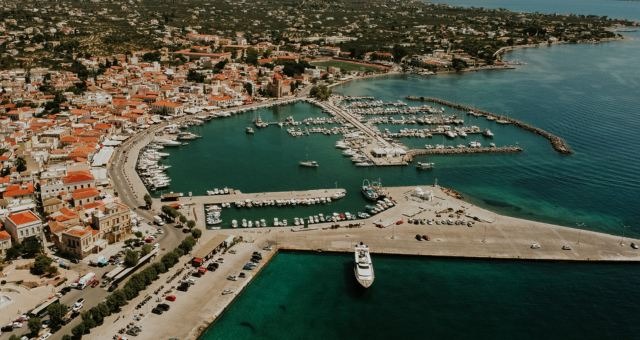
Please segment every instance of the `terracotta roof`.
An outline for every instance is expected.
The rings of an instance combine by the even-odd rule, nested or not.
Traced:
[[[19,226],[25,224],[36,222],[41,220],[31,211],[29,210],[25,211],[10,214],[7,218],[12,221],[13,225]]]
[[[81,182],[92,181],[95,179],[94,178],[90,171],[86,170],[84,171],[69,171],[65,177],[63,179],[63,183],[66,184],[80,183]]]
[[[67,234],[77,237],[82,237],[88,234],[92,234],[92,229],[89,227],[81,229],[82,228],[72,228],[64,232]]]
[[[8,186],[4,194],[4,197],[12,197],[25,196],[30,195],[34,193],[34,187],[32,183],[30,183],[25,186],[24,186],[17,184],[12,185]]]
[[[1,232],[0,230],[0,240],[6,240],[11,239],[11,238],[10,234],[6,231],[2,230]]]
[[[91,188],[83,188],[75,190],[72,192],[72,196],[74,200],[84,199],[87,198],[94,197],[99,195],[99,191],[95,188],[89,187]]]

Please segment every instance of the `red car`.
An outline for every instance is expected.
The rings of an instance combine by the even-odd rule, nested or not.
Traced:
[[[172,302],[176,300],[176,296],[174,295],[168,295],[164,298],[167,300]]]
[[[99,281],[95,280],[89,285],[93,288],[94,288],[98,286],[99,285]]]

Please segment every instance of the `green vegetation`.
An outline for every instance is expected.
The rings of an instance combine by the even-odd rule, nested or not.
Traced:
[[[27,324],[30,331],[30,335],[35,337],[36,336],[37,336],[42,326],[42,320],[37,317],[33,317],[29,319]]]
[[[627,21],[595,16],[531,13],[521,14],[499,9],[460,8],[414,0],[401,1],[373,0],[366,1],[336,0],[277,1],[269,0],[254,0],[249,7],[246,2],[217,0],[190,0],[187,5],[179,1],[92,1],[62,0],[54,2],[43,2],[39,0],[24,0],[17,5],[10,2],[0,11],[7,32],[21,32],[27,27],[35,29],[33,33],[25,33],[0,45],[0,68],[25,67],[30,63],[59,68],[63,65],[71,65],[76,58],[146,50],[141,61],[175,63],[182,61],[179,57],[167,58],[159,51],[164,47],[171,51],[192,47],[182,39],[164,40],[166,35],[177,37],[184,36],[189,28],[197,28],[200,33],[215,34],[234,38],[237,32],[242,32],[249,43],[268,41],[280,46],[285,50],[295,50],[306,38],[319,37],[319,44],[334,44],[327,37],[341,36],[344,40],[335,44],[355,58],[363,58],[367,52],[380,51],[390,52],[397,63],[406,55],[429,53],[436,49],[462,50],[470,55],[489,62],[496,50],[511,43],[517,44],[547,42],[551,37],[564,41],[599,40],[617,35],[605,29],[615,24],[633,24]],[[99,71],[79,69],[82,81]],[[247,63],[255,63],[259,55],[250,51],[245,57]],[[55,28],[57,22],[66,22],[67,33]],[[488,32],[507,32],[504,36],[486,34]],[[8,52],[13,48],[17,51],[16,56]],[[41,16],[46,11],[46,19],[43,24]]]
[[[145,194],[143,199],[144,199],[146,209],[149,210],[151,208],[152,204],[152,200],[151,196],[147,193],[148,194]]]
[[[377,67],[363,64],[354,62],[343,61],[335,60],[330,60],[328,61],[323,61],[311,62],[312,65],[323,68],[327,69],[329,67],[333,67],[340,68],[344,74],[353,71],[368,73],[378,72],[381,70],[380,67]]]
[[[136,251],[131,250],[127,250],[125,253],[124,260],[124,265],[127,267],[132,267],[136,265],[137,264],[140,257],[140,254]]]
[[[42,245],[38,237],[33,236],[23,240],[21,244],[14,243],[11,248],[7,249],[5,258],[9,260],[15,259],[21,256],[24,258],[33,258],[37,255],[42,253],[43,249]]]
[[[49,316],[50,321],[49,325],[52,330],[57,330],[62,325],[63,319],[69,309],[69,307],[63,304],[59,303],[54,303],[47,307],[47,312]]]
[[[201,237],[202,233],[202,231],[201,230],[197,228],[193,228],[191,231],[191,235],[192,235],[194,239],[199,239]]]
[[[21,172],[26,171],[27,169],[26,162],[24,158],[22,157],[17,157],[15,162],[16,170],[16,171]]]
[[[310,95],[315,98],[322,101],[326,100],[331,96],[332,92],[330,88],[329,88],[325,85],[320,85],[316,86],[313,86],[310,91]]]
[[[43,254],[41,254],[36,256],[33,266],[30,269],[30,273],[34,275],[53,274],[57,273],[57,267],[52,264],[53,260]]]

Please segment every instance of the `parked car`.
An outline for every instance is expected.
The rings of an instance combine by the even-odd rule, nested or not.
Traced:
[[[176,296],[174,295],[168,295],[164,298],[168,301],[172,301],[172,302],[176,300]]]

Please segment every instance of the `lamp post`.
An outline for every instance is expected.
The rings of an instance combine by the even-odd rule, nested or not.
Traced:
[[[578,236],[577,245],[580,245],[581,237],[582,232],[584,227],[586,227],[586,224],[581,222],[577,222],[576,225],[578,229]]]
[[[620,242],[620,246],[624,246],[625,230],[630,226],[624,225],[622,227],[622,236]]]

